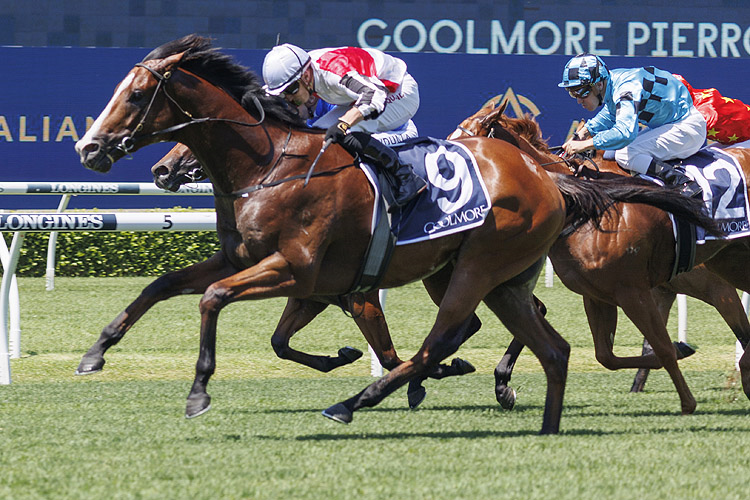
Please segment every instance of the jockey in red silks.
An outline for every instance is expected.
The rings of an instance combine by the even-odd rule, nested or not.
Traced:
[[[417,136],[416,128],[411,120],[419,106],[418,84],[408,72],[404,61],[378,50],[352,47],[321,49],[308,52],[290,43],[274,47],[266,56],[262,67],[266,93],[273,95],[280,95],[297,107],[314,109],[320,99],[333,105],[333,109],[314,121],[311,126],[327,129],[325,138],[328,143],[337,142],[350,153],[370,161],[389,174],[396,182],[393,202],[396,207],[403,206],[426,188],[426,182],[413,173],[411,166],[400,162],[395,152],[383,143],[394,144]]]

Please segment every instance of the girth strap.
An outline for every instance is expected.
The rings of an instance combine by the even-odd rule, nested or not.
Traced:
[[[389,219],[383,199],[380,196],[377,202],[378,220],[366,252],[364,261],[352,288],[349,293],[365,292],[377,289],[389,265],[396,242],[396,237],[391,230]]]
[[[675,277],[677,274],[691,270],[694,266],[696,249],[696,230],[695,225],[673,216],[675,231],[675,260],[670,280]]]

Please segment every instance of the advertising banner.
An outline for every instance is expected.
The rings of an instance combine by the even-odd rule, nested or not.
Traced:
[[[149,146],[135,153],[132,159],[121,159],[107,175],[91,172],[81,166],[73,147],[107,103],[118,83],[151,50],[126,48],[38,48],[0,47],[3,70],[0,87],[0,166],[3,182],[151,182],[150,167],[174,145],[168,143]],[[488,101],[507,101],[509,114],[513,116],[529,113],[535,117],[551,144],[561,144],[579,119],[593,117],[557,86],[568,56],[426,53],[394,53],[404,59],[420,86],[421,106],[414,120],[421,134],[445,139],[458,124]],[[676,57],[603,57],[611,68],[653,65],[683,76],[693,87],[703,89],[714,87],[724,96],[750,102],[746,84],[750,74],[750,64],[735,59]],[[77,196],[70,204],[70,208],[136,208],[185,206],[212,207],[212,197],[138,196]],[[52,196],[9,196],[0,196],[0,208],[55,208],[59,198]],[[242,64],[259,73],[265,50],[226,50]]]

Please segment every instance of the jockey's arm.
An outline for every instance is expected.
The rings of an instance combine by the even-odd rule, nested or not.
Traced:
[[[344,122],[351,126],[352,126],[363,120],[363,116],[359,109],[355,107],[351,107],[343,114],[339,120]]]

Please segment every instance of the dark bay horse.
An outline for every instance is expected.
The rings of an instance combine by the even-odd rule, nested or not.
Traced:
[[[675,254],[671,223],[665,214],[644,205],[620,205],[616,216],[603,221],[601,226],[608,231],[597,231],[585,226],[566,237],[561,237],[552,247],[549,256],[560,279],[567,287],[583,296],[585,308],[595,344],[596,358],[605,367],[613,370],[624,368],[667,368],[680,396],[683,413],[691,413],[695,407],[695,402],[677,366],[678,353],[673,347],[665,324],[676,292],[690,295],[715,306],[745,348],[750,340],[750,325],[735,288],[747,289],[750,284],[749,260],[750,250],[747,238],[729,241],[710,241],[700,246],[696,260],[701,265],[669,281]],[[490,135],[516,144],[551,171],[570,172],[565,162],[551,152],[544,141],[537,123],[529,117],[511,118],[504,115],[504,107],[494,107],[490,105],[483,108],[462,123],[453,136]],[[619,305],[653,347],[654,354],[636,357],[618,357],[612,352]],[[505,406],[511,406],[515,394],[507,385],[516,359],[523,346],[514,340],[495,372],[497,398]],[[602,178],[627,175],[614,162],[602,160],[601,153],[595,162]],[[745,355],[740,362],[744,391],[750,398],[750,356]],[[736,156],[747,174],[750,164],[750,154],[736,149],[731,153]]]
[[[248,88],[248,72],[210,46],[208,39],[191,35],[156,48],[119,83],[110,102],[75,147],[85,167],[106,173],[119,158],[158,141],[177,141],[189,147],[204,168],[216,192],[217,230],[223,252],[210,259],[211,282],[200,300],[201,327],[200,352],[186,410],[187,417],[200,415],[211,407],[206,388],[215,367],[216,328],[220,309],[235,301],[277,297],[309,298],[346,295],[352,288],[369,242],[374,192],[342,147],[328,148],[308,186],[303,183],[311,162],[321,148],[323,135],[299,127],[296,120],[270,110],[281,106],[280,100],[265,96],[258,80],[251,98],[258,104],[251,121],[232,89],[240,79],[244,90]],[[508,143],[485,138],[467,138],[460,143],[474,154],[490,198],[490,208],[483,225],[462,233],[397,247],[380,285],[386,289],[422,279],[431,297],[439,303],[438,317],[418,352],[358,395],[323,412],[327,416],[347,423],[357,408],[373,406],[412,378],[422,376],[453,352],[479,327],[473,323],[475,307],[483,300],[513,334],[538,357],[547,377],[547,395],[541,433],[557,433],[559,428],[570,347],[540,313],[533,299],[533,288],[547,252],[566,224],[600,219],[614,200],[646,201],[688,215],[711,226],[690,201],[666,190],[622,179],[609,183],[587,181],[545,172],[536,161]]]
[[[327,372],[355,361],[362,356],[362,351],[348,346],[340,348],[336,356],[314,355],[291,348],[289,344],[291,337],[308,324],[329,305],[338,305],[352,317],[383,367],[390,370],[402,362],[395,350],[379,299],[378,289],[345,296],[302,298],[290,297],[270,341],[274,351],[280,358],[299,363],[322,372]],[[204,262],[165,274],[154,281],[114,320],[104,328],[99,338],[83,357],[76,372],[80,375],[96,373],[101,370],[105,363],[104,355],[108,349],[119,342],[130,328],[149,310],[157,303],[175,296],[187,294],[203,294],[211,283],[225,277],[225,273],[216,276],[216,262],[224,260],[221,252]],[[163,189],[175,191],[183,184],[205,178],[202,167],[188,147],[179,143],[152,168],[155,183]],[[450,365],[438,365],[429,375],[434,378],[471,373],[475,370],[471,364],[459,358],[455,358]],[[408,393],[409,405],[412,409],[420,404],[426,394],[421,384],[411,384]],[[474,324],[481,324],[477,317]],[[228,216],[221,213],[222,220]]]

